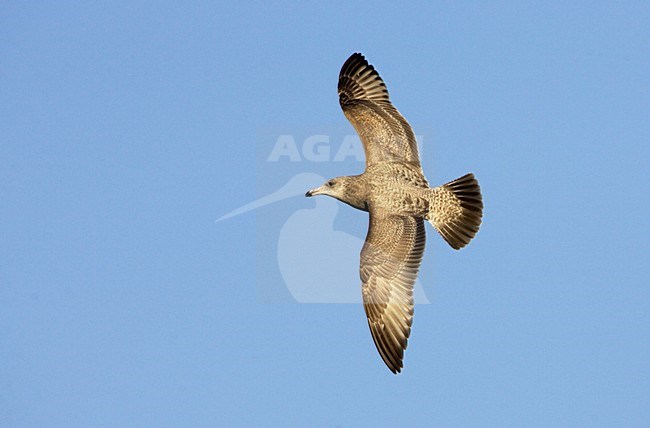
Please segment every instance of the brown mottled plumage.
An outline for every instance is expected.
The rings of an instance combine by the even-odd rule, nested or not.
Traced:
[[[403,366],[403,356],[411,329],[413,314],[413,287],[423,255],[425,244],[424,220],[428,220],[454,249],[459,249],[468,244],[478,231],[481,222],[483,205],[479,184],[471,173],[439,187],[430,188],[421,168],[416,141],[411,127],[390,102],[386,86],[373,66],[369,64],[361,54],[355,53],[344,63],[339,76],[338,90],[340,105],[362,140],[366,157],[366,169],[362,175],[333,178],[319,188],[307,192],[306,197],[324,193],[370,214],[370,223],[366,241],[361,252],[360,273],[364,306],[373,340],[384,362],[393,373],[399,373]]]

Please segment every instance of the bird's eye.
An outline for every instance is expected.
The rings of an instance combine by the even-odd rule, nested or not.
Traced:
[[[329,187],[333,187],[335,185],[335,181],[333,180],[331,180],[327,182],[327,184]]]

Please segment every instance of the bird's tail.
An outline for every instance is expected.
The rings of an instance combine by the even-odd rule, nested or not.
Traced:
[[[482,217],[483,205],[480,187],[473,174],[469,173],[453,181],[430,190],[430,208],[427,219],[437,230],[452,248],[459,249],[467,245],[479,230]]]

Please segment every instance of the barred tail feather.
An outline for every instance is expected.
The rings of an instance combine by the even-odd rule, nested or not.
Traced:
[[[431,190],[429,214],[427,220],[432,224],[451,247],[457,250],[467,245],[479,230],[482,218],[483,205],[480,187],[473,174],[469,173],[455,180]]]

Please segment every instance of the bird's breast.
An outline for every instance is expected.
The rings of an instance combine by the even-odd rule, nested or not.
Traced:
[[[424,191],[427,187],[425,178],[418,180],[415,175],[397,173],[394,172],[390,174],[377,174],[368,182],[370,191],[368,197],[372,206],[379,207],[388,212],[398,215],[408,215],[412,216],[423,217],[428,213],[429,203],[424,194]]]

